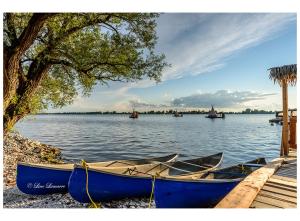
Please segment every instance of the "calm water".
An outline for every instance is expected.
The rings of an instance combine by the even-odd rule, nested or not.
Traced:
[[[84,159],[88,161],[100,161],[116,159],[135,158],[140,158],[152,156],[159,156],[176,152],[181,154],[181,160],[190,157],[202,156],[224,151],[224,166],[238,162],[242,162],[257,157],[264,156],[269,160],[279,156],[279,151],[281,132],[281,126],[270,126],[268,121],[274,115],[226,115],[226,119],[208,119],[201,115],[185,115],[181,118],[176,118],[169,115],[140,115],[140,119],[129,119],[127,115],[39,115],[37,116],[31,116],[23,120],[16,125],[16,129],[23,135],[30,138],[36,139],[44,143],[53,145],[62,148],[63,158],[74,162]]]

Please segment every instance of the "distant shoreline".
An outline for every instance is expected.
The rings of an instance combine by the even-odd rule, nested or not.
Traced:
[[[32,114],[35,115],[128,115],[132,113],[130,112],[58,112],[56,113],[42,113]],[[269,114],[274,114],[277,112],[263,112],[251,113],[233,112],[224,112],[225,114],[236,115],[248,115]],[[155,113],[143,112],[139,112],[140,115],[173,115],[173,113]],[[203,113],[184,112],[179,112],[187,115],[204,115],[208,114],[207,112]]]
[[[103,115],[122,115],[127,114],[127,115],[132,113],[132,111],[116,112],[118,111],[91,111],[87,112],[51,112],[49,113],[45,112],[37,113],[37,115],[58,115],[62,114],[73,115],[83,114],[90,115],[96,114]],[[145,111],[140,111],[134,110],[140,114],[148,115],[172,115],[176,112],[184,114],[192,114],[190,115],[196,114],[200,115],[201,114],[208,114],[208,111],[202,110],[198,110],[182,111],[175,109],[171,109],[167,110],[157,111],[153,110]],[[262,110],[254,109],[247,108],[247,109],[238,112],[230,111],[217,111],[218,113],[231,114],[274,114],[279,111]]]

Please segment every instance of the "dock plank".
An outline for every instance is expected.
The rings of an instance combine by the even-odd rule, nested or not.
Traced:
[[[241,182],[226,196],[217,204],[215,208],[249,208],[260,190],[266,182],[274,173],[280,166],[283,163],[284,159],[280,159],[270,163],[263,167],[255,171],[247,177]]]
[[[278,193],[276,193],[264,190],[261,190],[259,193],[260,196],[263,196],[276,199],[284,201],[291,203],[293,203],[297,204],[297,198],[295,197],[288,196]]]
[[[288,191],[277,188],[271,187],[265,185],[262,189],[263,190],[265,190],[271,192],[278,193],[284,195],[293,197],[297,197],[297,193],[293,191]]]
[[[267,182],[264,186],[266,186],[276,188],[282,190],[290,191],[293,192],[297,192],[297,191],[296,187],[290,186],[286,186],[276,183],[271,182]]]
[[[270,178],[274,179],[283,180],[285,181],[297,183],[297,179],[286,177],[279,176],[275,175],[274,175]]]
[[[281,200],[276,199],[267,197],[265,196],[257,195],[256,199],[254,200],[258,200],[257,201],[266,203],[270,205],[272,205],[283,208],[296,208],[297,206],[297,204],[293,203],[286,202]]]
[[[273,178],[273,175],[268,181],[268,182],[275,183],[282,185],[284,185],[288,187],[292,187],[297,188],[297,183],[295,182],[293,182],[285,180]]]
[[[251,208],[273,208],[277,209],[282,207],[276,207],[278,206],[271,205],[261,202],[254,200],[250,207]]]
[[[297,155],[296,151],[293,157],[283,157],[275,159],[268,165],[254,172],[247,177],[239,184],[222,200],[217,204],[216,208],[287,208],[297,208]],[[269,170],[265,168],[269,166]]]

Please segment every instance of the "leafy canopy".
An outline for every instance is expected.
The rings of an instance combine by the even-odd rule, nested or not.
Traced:
[[[37,93],[31,98],[30,105],[31,112],[42,110],[50,105],[54,107],[60,107],[72,103],[79,90],[85,95],[89,95],[92,89],[97,83],[106,84],[110,81],[120,81],[124,82],[140,80],[147,77],[156,81],[160,80],[161,73],[164,67],[168,65],[163,54],[156,54],[154,50],[157,38],[155,28],[158,14],[146,13],[71,13],[65,13],[61,14],[57,14],[48,18],[33,43],[25,53],[20,62],[22,69],[19,74],[25,80],[30,75],[35,74],[34,64],[44,63],[48,68],[47,74],[43,78],[38,88]],[[8,47],[16,43],[14,40],[19,37],[30,21],[32,14],[26,13],[4,14],[4,45]]]

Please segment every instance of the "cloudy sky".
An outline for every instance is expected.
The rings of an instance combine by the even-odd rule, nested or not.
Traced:
[[[167,13],[161,15],[157,22],[157,29],[158,41],[156,50],[165,54],[168,62],[173,65],[164,71],[162,77],[162,82],[157,84],[149,79],[134,83],[122,83],[114,82],[106,86],[97,86],[90,97],[77,97],[73,104],[60,109],[51,109],[50,112],[79,111],[103,111],[107,110],[130,111],[133,107],[140,111],[152,109],[156,110],[174,108],[179,110],[190,109],[208,109],[212,103],[217,109],[231,111],[238,111],[248,108],[254,108],[270,110],[276,110],[281,108],[281,92],[280,87],[269,80],[267,68],[296,63],[296,14],[284,14],[280,13],[260,14],[255,13],[249,14],[243,13],[227,14],[209,13],[187,14]],[[289,88],[289,107],[296,107],[296,87]]]

